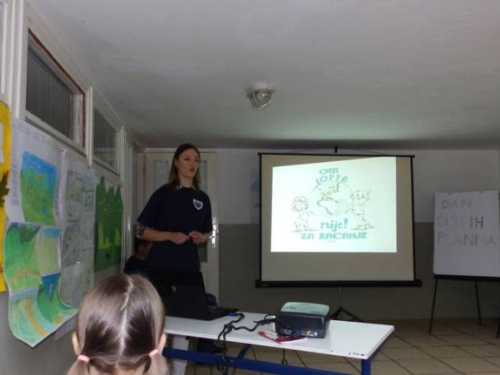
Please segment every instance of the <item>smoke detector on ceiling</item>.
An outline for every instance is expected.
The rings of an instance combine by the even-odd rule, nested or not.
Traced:
[[[247,92],[247,96],[251,104],[254,109],[262,109],[266,107],[271,103],[275,90],[270,84],[266,83],[255,83]]]

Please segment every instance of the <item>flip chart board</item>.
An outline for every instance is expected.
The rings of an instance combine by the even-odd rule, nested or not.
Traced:
[[[483,191],[481,192],[442,193],[435,193],[434,222],[434,274],[441,275],[492,277],[500,277],[500,250],[499,246],[500,218],[499,191]]]

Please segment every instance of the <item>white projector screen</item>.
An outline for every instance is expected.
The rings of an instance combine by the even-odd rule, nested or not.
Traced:
[[[361,283],[415,282],[413,218],[412,169],[412,156],[383,156],[272,154],[260,154],[261,174],[261,283],[286,283],[295,282],[299,285],[304,282]]]

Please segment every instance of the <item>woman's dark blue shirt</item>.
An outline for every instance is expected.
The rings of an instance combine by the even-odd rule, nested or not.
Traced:
[[[192,188],[182,187],[173,192],[168,191],[165,185],[154,192],[138,219],[141,225],[160,231],[181,232],[187,235],[194,230],[203,233],[212,232],[212,214],[210,201],[208,195],[201,191],[197,191]],[[197,246],[189,238],[185,243],[178,245],[170,241],[155,242],[151,250],[147,265],[147,269],[154,270],[179,271],[200,271],[200,263]]]

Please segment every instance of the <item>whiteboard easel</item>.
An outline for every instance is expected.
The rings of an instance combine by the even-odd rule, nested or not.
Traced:
[[[498,191],[480,191],[478,192],[444,193],[436,193],[434,205],[434,264],[433,268],[435,284],[429,329],[431,333],[435,308],[438,282],[441,279],[474,281],[479,324],[481,325],[481,316],[478,286],[477,281],[500,282],[500,207]],[[500,325],[496,337],[500,335]]]

